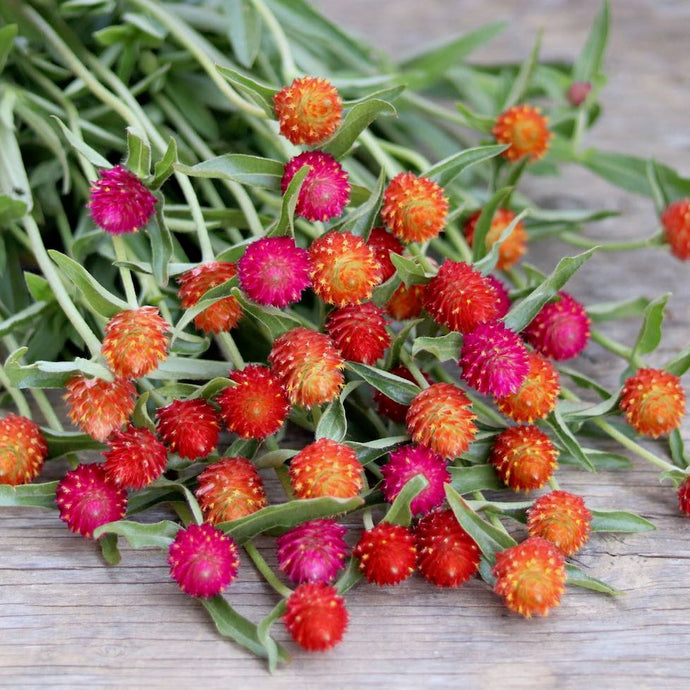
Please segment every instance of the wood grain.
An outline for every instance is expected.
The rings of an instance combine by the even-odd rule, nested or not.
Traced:
[[[635,535],[595,535],[575,560],[588,572],[625,592],[615,599],[573,588],[561,607],[544,619],[525,621],[509,614],[479,579],[455,591],[436,590],[416,576],[398,589],[359,586],[347,599],[352,621],[343,644],[327,654],[309,655],[296,650],[278,624],[275,635],[295,653],[291,664],[269,677],[263,663],[218,636],[199,604],[180,593],[169,577],[162,552],[123,550],[123,561],[118,567],[105,567],[94,545],[67,532],[52,511],[3,508],[0,532],[0,686],[15,688],[167,687],[334,688],[484,688],[689,687],[690,522],[677,513],[675,492],[640,460],[632,471],[589,474],[563,467],[558,476],[562,487],[584,495],[590,508],[613,507],[637,511],[657,524],[656,533]],[[689,4],[667,0],[615,0],[613,4],[613,31],[606,66],[611,79],[603,95],[605,112],[589,143],[606,149],[656,156],[690,175],[690,137],[687,126]],[[545,28],[543,57],[571,60],[578,53],[599,1],[518,3],[510,1],[317,0],[315,6],[380,47],[401,56],[424,44],[502,17],[512,22],[501,37],[478,55],[484,61],[519,59],[527,55],[539,27]],[[688,267],[663,252],[596,256],[576,277],[568,289],[586,303],[672,291],[663,345],[652,360],[658,363],[687,344],[690,328]],[[600,223],[591,233],[604,237],[647,236],[656,225],[651,203],[616,189],[578,169],[570,169],[559,179],[532,178],[525,190],[542,205],[616,209],[623,215]],[[228,599],[241,613],[256,621],[266,614],[276,599],[246,561]],[[579,364],[613,386],[622,366],[593,344]],[[530,261],[549,269],[565,249],[552,244],[531,252]],[[629,343],[637,328],[635,321],[606,326],[608,333]],[[268,561],[274,563],[271,543],[259,542]],[[682,435],[690,444],[690,428],[686,422]]]

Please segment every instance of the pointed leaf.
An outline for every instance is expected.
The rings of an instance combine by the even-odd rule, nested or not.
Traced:
[[[451,477],[451,483],[454,489],[460,494],[466,494],[486,490],[500,490],[505,488],[505,484],[499,478],[494,467],[488,464],[466,467],[448,466]]]
[[[347,431],[347,420],[344,407],[340,399],[338,398],[327,405],[315,429],[315,440],[325,438],[340,442],[345,438]]]
[[[430,484],[423,474],[417,474],[407,481],[396,497],[388,510],[382,520],[392,524],[405,526],[409,526],[413,516],[410,507],[411,502]]]
[[[251,98],[256,104],[260,106],[269,117],[275,117],[273,99],[278,90],[275,88],[237,71],[220,65],[216,65],[217,71],[235,88]],[[247,0],[242,0],[243,3]]]
[[[655,525],[649,521],[634,513],[625,511],[613,510],[591,510],[592,516],[592,522],[591,527],[594,532],[619,532],[632,533],[650,531],[656,530]]]
[[[158,548],[167,550],[181,527],[179,524],[166,520],[155,523],[140,523],[127,520],[121,520],[101,525],[94,532],[94,539],[107,534],[113,534],[124,537],[133,549],[152,548]]]
[[[154,191],[158,190],[174,172],[174,167],[178,160],[177,143],[175,138],[171,136],[167,147],[163,157],[154,164],[154,175],[149,187]]]
[[[516,227],[529,213],[529,209],[524,209],[503,229],[500,236],[493,244],[491,248],[481,260],[474,262],[474,269],[486,276],[494,270],[498,262],[500,254],[500,249],[503,244],[510,236]]]
[[[370,384],[375,388],[394,401],[405,405],[409,405],[413,399],[421,390],[419,386],[407,380],[385,371],[365,364],[351,362],[347,362],[346,367],[352,371]]]
[[[658,346],[661,340],[664,311],[670,295],[669,293],[649,303],[644,312],[644,319],[633,350],[632,361],[637,354],[646,354],[654,351]]]
[[[567,584],[570,585],[614,596],[618,596],[624,593],[617,590],[601,580],[592,577],[583,572],[579,567],[566,562]]]
[[[486,237],[490,229],[493,218],[497,210],[513,190],[510,188],[502,188],[495,192],[487,203],[483,207],[475,228],[472,244],[473,262],[477,262],[486,255],[487,251],[486,242]]]
[[[297,171],[291,180],[282,198],[281,211],[280,215],[274,226],[268,231],[268,236],[280,236],[288,234],[293,237],[295,236],[294,219],[295,210],[299,199],[299,195],[303,184],[306,177],[312,169],[310,166],[305,164]]]
[[[150,175],[151,157],[151,148],[146,139],[146,135],[134,126],[127,127],[127,156],[124,165],[142,180],[146,178]]]
[[[444,187],[454,180],[460,173],[474,165],[485,161],[497,156],[505,150],[509,146],[493,144],[466,149],[450,156],[434,165],[422,174],[436,181],[440,186]]]
[[[88,161],[98,168],[110,168],[113,166],[104,157],[91,147],[86,144],[83,140],[75,135],[60,119],[55,116],[51,116],[58,124],[69,144]]]
[[[523,99],[528,88],[538,60],[542,37],[542,32],[540,31],[534,46],[530,54],[522,64],[514,80],[512,81],[511,88],[500,110],[504,111],[517,104]]]
[[[15,486],[4,484],[0,484],[0,507],[12,507],[25,506],[51,508],[56,509],[55,498],[55,493],[58,481],[36,484],[28,484]]]
[[[262,29],[261,17],[251,1],[247,0],[228,0],[225,6],[225,11],[229,16],[229,37],[235,56],[244,67],[251,68],[260,50]]]
[[[231,180],[245,185],[263,187],[274,190],[280,190],[280,183],[284,170],[284,165],[277,161],[261,157],[242,154],[227,154],[190,166],[179,163],[174,166],[177,171],[192,177],[202,177]]]
[[[609,33],[609,3],[605,0],[590,30],[589,36],[581,53],[573,67],[572,74],[573,81],[584,82],[591,82],[600,73]]]
[[[451,332],[443,336],[437,337],[419,337],[415,339],[412,348],[412,356],[414,357],[420,352],[430,352],[439,362],[454,361],[458,361],[463,340],[461,333]]]

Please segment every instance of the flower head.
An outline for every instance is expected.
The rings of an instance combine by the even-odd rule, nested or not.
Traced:
[[[423,475],[429,484],[410,502],[410,510],[413,515],[424,514],[441,504],[445,497],[444,487],[451,479],[446,463],[441,456],[422,446],[405,445],[390,453],[389,460],[381,469],[383,477],[382,491],[387,502],[392,503],[409,480],[418,475]]]
[[[361,302],[371,297],[373,288],[381,282],[381,268],[372,251],[361,238],[348,232],[338,232],[332,231],[314,240],[309,250],[312,266],[311,276],[313,289],[316,295],[328,303],[340,307]]]
[[[350,198],[350,186],[347,173],[337,161],[329,154],[318,151],[308,151],[294,157],[286,164],[281,181],[281,189],[284,194],[294,176],[303,166],[308,165],[310,169],[302,184],[295,209],[295,214],[310,221],[327,221],[341,215]]]
[[[484,276],[466,263],[446,260],[442,265],[437,275],[426,285],[424,293],[424,306],[434,321],[452,330],[467,333],[475,329],[480,323],[495,320],[498,314],[498,294],[493,284]]]
[[[123,488],[140,489],[146,486],[163,474],[168,460],[167,449],[147,428],[140,428],[129,425],[126,430],[115,432],[108,442],[110,449],[103,453],[105,460],[104,467],[108,480]]]
[[[377,410],[379,414],[387,417],[395,422],[401,423],[405,422],[407,412],[409,406],[398,402],[387,396],[379,390],[374,390],[373,399],[377,406]],[[399,365],[390,370],[390,373],[414,383],[415,379],[411,372],[405,366]],[[428,382],[432,383],[431,377],[425,374],[424,375]]]
[[[404,242],[423,242],[437,237],[445,226],[449,205],[443,189],[429,178],[416,176],[409,171],[399,174],[390,181],[384,193],[381,216],[387,228],[397,237]]]
[[[295,145],[303,144],[312,145],[318,144],[331,137],[340,124],[342,115],[342,101],[336,88],[325,79],[316,77],[295,78],[290,85],[286,86],[276,93],[273,98],[275,111],[279,124],[280,133]]]
[[[558,372],[547,358],[532,350],[529,354],[529,370],[525,379],[520,387],[513,393],[497,397],[496,403],[499,410],[514,421],[531,423],[537,419],[543,419],[555,408],[560,389]]]
[[[250,244],[237,264],[240,286],[250,299],[262,305],[269,305],[281,308],[299,301],[302,293],[310,284],[310,261],[306,250],[299,248],[291,237],[267,237],[255,241]]]
[[[539,108],[524,104],[511,107],[496,118],[493,129],[493,133],[498,143],[510,145],[501,155],[510,161],[515,161],[528,154],[533,161],[544,156],[549,146],[549,142],[552,135],[547,126],[548,120],[542,115]]]
[[[28,484],[39,475],[48,454],[48,445],[42,434],[39,426],[28,418],[14,414],[9,414],[0,420],[0,484],[13,485]]]
[[[511,233],[499,247],[499,257],[496,265],[496,269],[503,270],[509,268],[518,262],[526,251],[527,233],[521,221],[516,224]],[[488,232],[485,238],[486,247],[489,251],[500,238],[503,232],[515,218],[515,213],[508,209],[498,208],[494,215]],[[464,227],[464,233],[470,246],[473,245],[475,230],[482,211],[477,211],[469,216]]]
[[[121,519],[126,515],[127,497],[126,491],[108,479],[102,464],[79,464],[76,469],[67,472],[59,482],[56,491],[56,501],[61,519],[73,533],[89,538],[93,537],[94,530],[104,524]]]
[[[402,255],[404,250],[403,246],[398,239],[381,226],[377,226],[372,229],[366,243],[374,253],[375,259],[379,262],[381,269],[381,283],[385,282],[393,276],[396,270],[394,265],[390,257],[391,253]]]
[[[471,411],[469,399],[461,389],[449,383],[436,383],[423,390],[412,400],[406,416],[407,429],[413,441],[428,448],[446,458],[454,458],[465,452],[476,436],[477,428],[474,423],[476,416]]]
[[[681,484],[678,489],[677,494],[679,510],[686,515],[690,515],[690,478],[686,478]]]
[[[108,233],[116,235],[135,232],[147,224],[154,213],[156,198],[144,185],[135,174],[118,164],[110,169],[101,169],[98,179],[91,186],[88,207],[95,223]]]
[[[672,253],[679,259],[685,261],[690,260],[690,199],[686,198],[674,202],[667,206],[661,215],[661,220],[666,240],[670,246]]]
[[[342,370],[346,364],[327,336],[303,327],[297,327],[279,336],[275,341],[268,358],[273,371],[285,387],[290,403],[308,408],[331,401],[338,395],[344,384],[344,378]]]
[[[267,505],[267,501],[263,481],[253,463],[244,457],[224,457],[219,461],[211,464],[197,477],[198,485],[195,494],[203,513],[205,520],[213,524],[234,520],[256,512]]]
[[[679,427],[686,410],[686,397],[679,377],[662,370],[647,368],[642,368],[625,381],[621,394],[620,409],[624,412],[627,422],[640,434],[656,438]]]
[[[416,557],[416,550],[414,537],[409,528],[401,525],[393,524],[384,521],[369,530],[364,531],[353,552],[359,560],[359,569],[368,581],[381,586],[398,584],[409,577],[415,571]]]
[[[386,328],[387,320],[382,309],[370,301],[363,304],[346,306],[329,313],[325,328],[334,344],[344,359],[371,365],[381,358],[390,343],[390,336]]]
[[[481,393],[496,396],[503,396],[517,391],[523,383],[529,370],[528,352],[518,335],[498,321],[478,325],[472,332],[465,334],[459,362],[462,368],[462,378],[471,386]]]
[[[424,306],[425,284],[413,284],[408,287],[403,283],[401,283],[390,298],[386,304],[386,311],[391,317],[397,321],[403,321],[409,319],[417,318],[421,313]]]
[[[136,389],[130,381],[120,378],[110,382],[100,379],[88,379],[81,375],[76,375],[66,385],[67,392],[64,397],[68,406],[69,417],[74,424],[98,441],[104,441],[115,431],[124,425],[135,408]]]
[[[529,344],[542,354],[555,360],[565,360],[575,357],[586,347],[590,334],[590,321],[583,306],[568,294],[563,292],[558,292],[558,301],[545,304],[524,330],[523,335]]]
[[[211,261],[200,265],[184,273],[178,277],[181,306],[185,309],[195,306],[204,296],[206,292],[233,278],[238,273],[235,263]],[[194,324],[197,329],[209,333],[219,333],[232,330],[238,323],[242,315],[240,304],[234,296],[228,296],[216,301],[194,317]]]
[[[148,375],[156,369],[161,361],[166,358],[168,342],[166,334],[169,330],[169,324],[161,317],[158,309],[153,306],[145,306],[135,309],[121,311],[111,317],[106,325],[102,348],[102,353],[109,366],[117,376],[127,379],[133,379]]]
[[[460,525],[451,509],[431,511],[419,521],[413,531],[418,555],[417,564],[420,571],[427,580],[440,587],[458,587],[476,573],[479,567],[480,553],[478,546],[469,534]]]
[[[204,523],[200,525],[191,524],[186,528],[179,530],[169,548],[168,562],[170,567],[170,575],[178,584],[182,591],[194,597],[205,598],[213,597],[221,593],[236,577],[239,566],[239,550],[232,538],[211,525]]]
[[[558,452],[547,435],[534,426],[517,426],[508,428],[497,436],[488,459],[495,467],[502,481],[515,491],[528,491],[540,488],[551,478],[557,466]]]
[[[268,367],[257,364],[251,364],[240,370],[230,372],[230,378],[236,385],[225,388],[217,398],[221,415],[229,431],[247,439],[263,439],[277,432],[281,427],[289,413],[290,405],[284,388],[276,376]]]
[[[348,624],[348,615],[344,600],[333,586],[321,582],[317,583],[307,583],[299,585],[287,600],[286,609],[283,619],[286,628],[295,642],[308,651],[323,651],[331,648],[340,642]]]
[[[329,583],[334,580],[338,572],[343,569],[349,548],[343,537],[348,530],[333,519],[323,518],[305,521],[276,539],[278,566],[294,583],[317,582]]]
[[[216,450],[220,433],[220,423],[218,415],[214,407],[203,399],[192,399],[183,401],[177,400],[164,407],[158,409],[156,413],[156,431],[162,440],[172,452],[177,453],[180,457],[192,460],[207,456]]]
[[[585,544],[588,539],[591,528],[592,515],[586,507],[582,497],[562,490],[557,490],[538,498],[527,512],[528,517],[527,526],[530,536],[536,536],[546,539],[551,542],[566,556],[572,556]]]
[[[494,276],[492,275],[488,275],[484,278],[495,288],[497,295],[497,312],[495,318],[498,319],[502,319],[508,312],[511,306],[511,302],[508,291],[503,283]]]
[[[303,448],[290,462],[289,473],[292,488],[297,498],[316,498],[326,496],[337,498],[352,498],[359,493],[363,485],[362,473],[363,469],[354,450],[346,445],[326,438],[322,438]]]
[[[566,574],[564,556],[552,543],[539,537],[531,537],[521,543],[496,554],[496,563],[492,570],[496,578],[494,592],[503,598],[505,604],[510,610],[528,618],[534,615],[546,616],[551,608],[559,605],[561,597],[565,590]]]

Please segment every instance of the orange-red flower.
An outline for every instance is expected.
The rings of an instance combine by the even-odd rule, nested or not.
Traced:
[[[37,424],[28,418],[13,414],[9,414],[0,420],[0,484],[16,485],[30,483],[40,472],[48,453],[48,445]]]
[[[385,305],[387,313],[395,320],[401,321],[418,317],[421,313],[424,306],[424,302],[425,284],[413,284],[408,287],[401,283]]]
[[[371,229],[367,244],[374,253],[375,257],[381,266],[382,274],[381,282],[385,282],[392,277],[396,270],[390,257],[391,253],[402,255],[404,250],[403,245],[391,234],[384,227],[378,226]]]
[[[383,355],[390,342],[390,336],[386,328],[387,320],[382,309],[370,301],[359,305],[351,305],[335,310],[329,314],[326,324],[326,329],[334,344],[344,359],[372,365]]]
[[[690,259],[690,199],[686,198],[672,203],[665,209],[661,217],[661,221],[665,234],[666,240],[670,246],[672,253],[679,259],[685,261]]]
[[[516,224],[511,233],[499,247],[499,256],[496,266],[500,270],[509,268],[519,261],[526,251],[527,233],[521,221]],[[486,247],[489,251],[499,239],[504,230],[515,218],[515,213],[508,209],[498,208],[494,214],[490,228],[485,238]],[[477,211],[469,216],[464,227],[464,233],[470,246],[472,247],[476,226],[482,211]]]
[[[220,431],[220,423],[218,415],[214,407],[203,399],[192,399],[183,401],[176,400],[164,407],[158,409],[156,413],[156,429],[163,442],[173,451],[181,457],[193,460],[201,457],[205,457],[216,450]]]
[[[414,537],[410,530],[404,526],[385,522],[381,522],[371,529],[363,532],[353,552],[359,560],[359,569],[364,575],[368,581],[380,585],[395,585],[406,579],[414,572],[417,556]]]
[[[498,143],[503,144],[509,144],[508,148],[501,155],[510,161],[515,161],[528,154],[533,161],[544,156],[549,146],[549,142],[552,135],[547,126],[548,120],[541,113],[539,108],[528,105],[516,105],[503,112],[496,120],[493,129],[493,133]]]
[[[538,498],[527,512],[528,517],[527,526],[530,535],[544,538],[551,542],[566,556],[572,556],[587,542],[590,533],[592,517],[591,512],[586,508],[583,497],[561,490],[557,490]]]
[[[104,468],[106,473],[107,479],[117,485],[127,489],[140,489],[145,487],[164,473],[168,458],[166,447],[146,428],[142,428],[131,426],[122,431],[116,431],[108,442],[110,449],[103,454],[105,458]]]

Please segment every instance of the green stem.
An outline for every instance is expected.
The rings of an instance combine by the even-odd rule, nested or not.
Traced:
[[[643,367],[645,363],[640,360],[638,355],[631,349],[609,338],[596,329],[591,329],[590,333],[592,340],[616,355],[638,367]]]
[[[270,586],[279,594],[283,597],[288,598],[293,592],[279,580],[273,571],[268,565],[265,560],[251,540],[248,540],[244,545],[245,550],[259,572]]]
[[[31,410],[25,397],[20,390],[14,387],[11,383],[1,364],[0,365],[0,384],[7,390],[15,405],[19,414],[30,419],[32,418]]]
[[[458,229],[452,226],[447,226],[443,234],[444,237],[449,239],[451,243],[455,248],[461,257],[460,260],[470,264],[472,263],[472,252],[467,242]]]
[[[418,367],[409,353],[403,347],[400,351],[400,360],[407,368],[413,376],[418,385],[423,389],[429,388],[429,383],[426,379],[421,371]]]
[[[420,264],[424,270],[428,273],[436,273],[436,269],[434,266],[426,256],[423,247],[415,243],[411,243],[408,247],[411,255],[419,260]]]
[[[138,306],[138,301],[131,273],[129,269],[125,266],[119,266],[120,277],[123,285],[127,301],[131,309],[136,309]],[[124,240],[121,236],[113,235],[112,240],[117,262],[127,262],[127,252]]]
[[[377,139],[369,130],[366,129],[360,133],[360,141],[369,151],[378,164],[385,170],[388,177],[393,178],[402,170],[399,164],[384,151]]]
[[[250,0],[264,21],[269,31],[273,37],[281,59],[281,64],[283,77],[286,83],[290,82],[299,74],[292,55],[291,49],[284,31],[274,15],[265,4],[262,0]]]
[[[216,340],[223,351],[226,357],[233,365],[235,369],[239,370],[244,369],[245,365],[244,360],[235,343],[230,333],[217,333]]]
[[[647,238],[638,240],[627,240],[615,242],[604,242],[600,240],[588,238],[573,232],[564,232],[559,234],[559,238],[565,242],[574,246],[585,248],[592,248],[597,247],[599,251],[620,251],[657,246],[663,244],[663,233],[657,233]]]
[[[367,507],[363,512],[362,517],[363,525],[366,530],[370,530],[374,528],[373,516],[371,507]]]
[[[554,476],[553,476],[549,478],[548,483],[551,489],[555,491],[559,490],[560,488],[559,484],[557,480]]]

